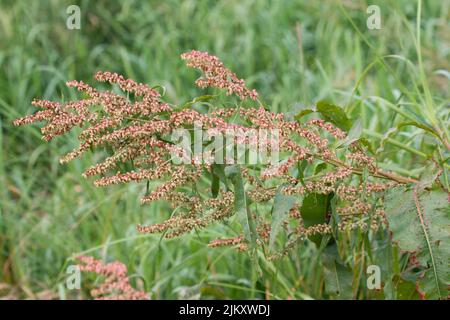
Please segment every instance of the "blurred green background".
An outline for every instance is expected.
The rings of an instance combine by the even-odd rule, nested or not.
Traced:
[[[228,230],[221,226],[162,242],[159,236],[143,236],[136,233],[135,224],[160,221],[170,215],[170,209],[162,202],[140,207],[139,196],[145,187],[137,185],[96,189],[80,175],[92,161],[89,156],[64,166],[59,164],[59,157],[77,144],[75,137],[44,143],[36,126],[13,128],[11,122],[18,117],[33,112],[30,102],[35,96],[54,100],[75,98],[75,92],[65,87],[65,81],[75,79],[90,83],[96,70],[114,71],[138,81],[166,87],[166,101],[177,105],[203,93],[192,84],[199,74],[184,67],[179,54],[192,49],[207,51],[220,57],[228,67],[259,91],[263,101],[275,112],[289,112],[297,102],[307,106],[325,98],[345,108],[351,116],[362,116],[366,135],[376,150],[379,146],[379,139],[397,120],[389,105],[397,103],[400,92],[410,91],[411,95],[402,107],[420,114],[421,106],[417,92],[422,92],[422,79],[425,74],[435,106],[443,117],[448,117],[450,55],[450,0],[429,0],[422,3],[421,44],[424,75],[418,71],[415,28],[417,1],[293,1],[289,0],[269,1],[172,1],[24,1],[2,0],[0,6],[0,144],[0,298],[85,298],[84,292],[66,290],[64,284],[65,270],[73,254],[83,252],[109,261],[118,259],[127,265],[133,279],[156,299],[179,298],[322,298],[320,263],[314,256],[315,247],[309,243],[283,260],[265,263],[262,277],[257,274],[247,256],[226,248],[211,250],[206,245],[209,239],[223,235]],[[386,168],[412,176],[424,153],[434,145],[421,132],[413,129],[397,137],[397,147],[389,143],[377,157]],[[81,30],[66,29],[67,6],[78,4],[81,10]],[[381,30],[368,30],[366,9],[371,4],[378,4],[381,10]],[[375,62],[384,55],[394,55],[383,64]]]

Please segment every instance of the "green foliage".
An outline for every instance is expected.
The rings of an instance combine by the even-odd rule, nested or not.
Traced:
[[[296,203],[301,203],[303,199],[301,197],[297,198],[290,195],[286,195],[281,192],[283,186],[280,186],[278,189],[274,199],[274,202],[272,210],[272,218],[271,231],[269,245],[269,250],[273,251],[274,245],[278,235],[281,230],[283,222],[285,221],[288,215],[289,211],[293,208]]]
[[[246,241],[250,245],[252,250],[256,247],[256,241],[258,237],[255,224],[254,219],[248,208],[248,202],[243,180],[242,177],[241,169],[239,165],[235,165],[231,166],[227,166],[225,169],[225,173],[230,179],[233,183],[234,187],[235,200],[234,202],[237,219],[244,232],[244,236]]]
[[[362,123],[361,119],[357,119],[353,124],[347,135],[348,136],[337,144],[337,147],[344,146],[342,147],[347,147],[354,142],[359,140],[361,138],[362,132]]]
[[[225,165],[221,164],[212,164],[211,167],[212,174],[211,185],[211,192],[213,196],[213,197],[217,197],[218,194],[220,189],[220,183],[222,182],[225,186],[226,190],[228,190],[228,185],[227,178],[225,172]]]
[[[324,119],[334,124],[340,128],[344,130],[349,130],[351,126],[351,121],[346,114],[344,109],[338,106],[325,101],[320,101],[314,106],[308,107],[298,104],[295,107],[296,114],[294,115],[294,119],[299,120],[304,116],[309,114],[315,112],[319,113]]]
[[[348,131],[352,124],[345,111],[340,107],[336,105],[329,103],[325,101],[319,101],[316,105],[317,111],[322,115],[324,119],[334,124],[343,130]]]
[[[403,279],[399,277],[395,277],[394,281],[396,284],[397,294],[397,298],[400,300],[416,300],[420,299],[420,295],[418,291],[417,290],[416,285],[417,284],[412,281],[408,281]]]
[[[333,195],[325,195],[321,194],[311,193],[306,196],[303,201],[301,208],[301,213],[305,226],[311,226],[322,223],[326,222],[326,217],[329,209],[330,201]]]
[[[386,211],[390,228],[393,234],[393,240],[397,242],[401,249],[413,253],[417,258],[419,263],[423,270],[418,279],[419,287],[425,294],[426,298],[434,299],[447,297],[449,293],[448,288],[450,281],[449,277],[450,273],[450,202],[449,193],[438,190],[410,190],[405,187],[398,187],[389,191],[386,197]]]
[[[345,263],[340,259],[339,255],[335,246],[329,246],[322,256],[322,260],[324,265],[324,277],[325,291],[330,297],[334,297],[338,299],[345,299],[345,300],[353,298],[352,290],[353,286],[353,274],[352,269],[345,265]]]
[[[203,103],[204,104],[210,100],[211,100],[217,96],[213,95],[204,95],[195,98],[191,101],[187,102],[179,108],[180,110],[190,108],[197,104]]]

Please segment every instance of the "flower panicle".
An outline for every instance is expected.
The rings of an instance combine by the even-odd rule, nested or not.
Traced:
[[[232,71],[225,67],[218,57],[208,54],[210,53],[194,50],[181,54],[181,58],[186,61],[187,66],[201,70],[204,76],[196,81],[196,85],[201,88],[212,87],[216,87],[221,89],[225,89],[228,95],[235,94],[242,100],[248,97],[255,101],[258,97],[256,90],[251,90],[246,87],[244,80],[238,78]]]
[[[383,208],[376,195],[392,187],[399,181],[383,181],[375,160],[356,142],[344,149],[336,150],[335,142],[346,138],[347,133],[323,119],[312,119],[306,122],[292,121],[282,114],[268,111],[262,107],[244,108],[218,108],[206,113],[190,108],[173,108],[163,101],[161,94],[152,87],[124,77],[116,73],[100,71],[93,76],[95,80],[118,86],[123,93],[117,93],[111,90],[101,91],[81,81],[70,81],[66,84],[82,93],[84,98],[63,104],[46,100],[34,100],[32,104],[41,109],[34,114],[15,120],[14,125],[22,125],[44,121],[42,129],[43,139],[48,141],[69,132],[76,127],[80,129],[78,136],[79,146],[62,157],[60,161],[65,163],[82,156],[89,151],[97,151],[95,161],[82,175],[87,178],[95,176],[94,185],[100,187],[124,183],[147,183],[146,191],[141,198],[142,204],[158,201],[166,201],[178,211],[171,217],[163,222],[137,226],[138,231],[145,233],[164,232],[166,237],[174,237],[227,219],[234,214],[235,191],[221,177],[214,192],[210,187],[206,192],[203,185],[205,181],[211,182],[217,173],[213,171],[212,159],[191,159],[181,165],[175,164],[172,158],[174,154],[185,156],[182,148],[167,139],[177,129],[190,130],[194,127],[207,131],[209,135],[226,134],[231,131],[240,134],[232,138],[235,145],[245,145],[257,142],[249,133],[260,129],[277,131],[278,150],[283,158],[277,162],[259,166],[245,165],[241,167],[247,197],[264,209],[276,197],[278,186],[283,185],[282,194],[300,197],[312,195],[327,195],[335,199],[334,213],[342,218],[342,223],[336,228],[343,231],[356,228],[376,230],[370,223],[378,223],[383,220],[381,213],[367,225],[366,219]],[[197,83],[201,86],[214,86],[238,95],[242,99],[246,98],[257,99],[256,91],[248,89],[243,81],[225,67],[219,59],[205,52],[191,51],[182,55],[188,66],[199,69],[205,74]],[[305,227],[302,222],[303,209],[295,207],[289,214],[283,223],[284,230],[301,238],[317,234],[328,234],[333,231],[329,222],[322,225]],[[260,241],[265,242],[270,238],[270,223],[271,215],[258,212],[256,228]],[[246,239],[239,237],[211,242],[210,247],[233,245],[244,251],[247,247]],[[258,143],[268,146],[271,142],[270,137],[263,137]],[[361,174],[367,170],[368,175]]]

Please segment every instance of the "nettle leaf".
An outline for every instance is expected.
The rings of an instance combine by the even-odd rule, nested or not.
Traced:
[[[298,198],[294,196],[290,195],[286,195],[282,193],[282,185],[277,191],[274,200],[274,204],[272,210],[272,220],[270,237],[269,244],[269,252],[273,249],[276,239],[278,235],[281,230],[283,223],[286,219],[290,210],[294,207],[297,201],[302,202],[302,197]]]
[[[319,101],[316,105],[317,112],[319,112],[324,118],[326,120],[334,124],[343,130],[347,131],[351,128],[352,124],[351,120],[347,116],[343,108],[325,101]]]
[[[449,296],[450,272],[450,195],[446,192],[439,190],[417,190],[416,193],[404,186],[391,189],[387,194],[385,200],[386,214],[394,241],[398,243],[401,250],[413,252],[417,255],[419,263],[425,268],[417,283],[427,299],[443,298]]]
[[[239,165],[235,165],[231,166],[227,166],[224,171],[226,176],[230,178],[234,186],[235,204],[235,211],[238,221],[241,225],[243,229],[244,233],[244,237],[247,243],[249,243],[252,248],[256,248],[257,233],[255,223],[248,208],[247,198],[242,177],[241,169]]]

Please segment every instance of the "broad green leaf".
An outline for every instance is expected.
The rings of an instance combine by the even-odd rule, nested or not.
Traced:
[[[327,211],[329,207],[329,203],[331,199],[330,195],[326,195],[320,194],[312,193],[305,196],[301,208],[301,215],[303,220],[306,227],[312,226],[317,224],[321,224],[326,222]]]
[[[350,129],[352,125],[351,120],[347,116],[343,108],[325,101],[319,101],[316,105],[317,112],[319,112],[324,118],[326,120],[334,124],[340,128],[346,131]]]
[[[326,195],[322,194],[312,193],[305,196],[300,210],[301,214],[305,227],[314,226],[312,225],[322,224],[327,222],[327,215],[332,197],[334,197],[330,194]],[[315,245],[320,245],[322,237],[321,235],[315,235],[308,238],[317,244]]]
[[[330,122],[334,124],[343,130],[348,131],[351,127],[351,120],[347,116],[344,110],[340,107],[332,104],[325,101],[320,101],[314,106],[306,106],[299,104],[295,104],[293,108],[294,110],[289,113],[288,119],[293,118],[298,121],[304,116],[308,114],[316,112],[320,113],[325,120]]]
[[[380,145],[376,152],[377,153],[383,152],[386,141],[390,138],[395,134],[400,131],[400,129],[406,126],[414,126],[418,128],[420,128],[430,133],[436,137],[439,138],[439,136],[433,129],[426,125],[413,121],[409,121],[405,122],[401,122],[396,125],[396,126],[389,129],[385,133],[380,141]]]
[[[282,185],[277,191],[274,200],[274,204],[272,210],[272,220],[270,237],[269,244],[269,252],[274,248],[275,241],[290,210],[293,208],[297,201],[297,197],[290,195],[286,195],[282,193]],[[301,198],[298,198],[299,202],[301,202]]]
[[[233,183],[234,187],[235,203],[235,210],[238,221],[241,225],[244,232],[244,237],[248,244],[249,243],[252,248],[256,248],[257,233],[255,223],[248,209],[248,206],[246,194],[244,187],[244,183],[242,177],[241,169],[239,165],[235,165],[231,166],[226,166],[225,171],[226,176],[230,178]]]
[[[402,277],[395,276],[394,279],[395,286],[397,294],[397,299],[400,300],[416,300],[420,299],[420,296],[415,283],[412,281],[408,281],[401,278]]]
[[[389,190],[385,199],[385,207],[388,219],[394,239],[403,251],[414,252],[421,249],[423,243],[421,226],[416,221],[417,215],[412,194],[412,191],[406,191],[406,187],[400,187]]]
[[[419,185],[420,189],[430,188],[433,184],[438,178],[441,173],[440,169],[434,162],[430,161],[429,161],[427,165],[424,168],[420,175],[420,181],[418,185]]]
[[[396,127],[395,127],[388,129],[385,133],[380,140],[380,142],[379,146],[376,151],[376,154],[383,152],[385,145],[385,144],[388,140],[392,134],[398,130]]]
[[[449,293],[448,286],[450,282],[450,201],[448,193],[438,190],[417,191],[417,198],[414,194],[414,191],[402,186],[389,190],[385,199],[386,213],[393,238],[402,250],[413,252],[417,255],[419,261],[425,269],[418,281],[419,287],[428,299],[445,298]]]

